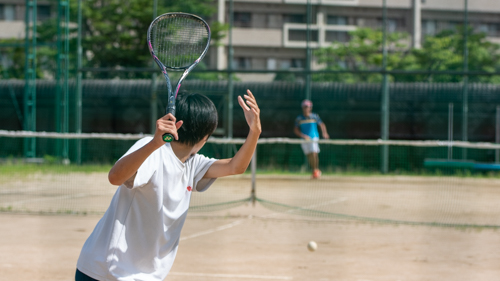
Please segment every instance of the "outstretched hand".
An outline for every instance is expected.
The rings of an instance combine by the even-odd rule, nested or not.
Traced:
[[[244,113],[246,121],[250,128],[250,131],[260,134],[262,130],[261,128],[260,115],[260,110],[258,106],[255,98],[250,90],[247,90],[247,94],[244,96],[245,100],[240,96],[238,96],[238,101]]]

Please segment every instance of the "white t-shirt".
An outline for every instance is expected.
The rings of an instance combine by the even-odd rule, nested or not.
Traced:
[[[181,231],[187,215],[192,190],[205,191],[216,179],[202,179],[208,169],[216,159],[212,159],[196,154],[183,163],[175,155],[169,142],[150,155],[139,168],[134,179],[120,186],[117,190],[107,210],[84,245],[77,263],[77,268],[86,275],[101,281],[119,280],[123,281],[152,280],[164,280],[172,266],[178,247]],[[153,137],[146,137],[136,142],[124,156],[136,151],[150,141]]]

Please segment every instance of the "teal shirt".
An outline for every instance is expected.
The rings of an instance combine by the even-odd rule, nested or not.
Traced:
[[[302,133],[308,136],[312,139],[319,139],[318,125],[323,123],[322,122],[322,121],[318,114],[314,113],[312,113],[307,117],[306,117],[302,114],[297,117],[295,121],[295,126],[299,128]]]

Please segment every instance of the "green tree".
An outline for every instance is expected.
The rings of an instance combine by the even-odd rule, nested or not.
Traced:
[[[150,67],[154,65],[146,44],[146,32],[153,18],[153,4],[151,0],[87,0],[82,2],[82,29],[83,67],[90,67],[116,69]],[[50,78],[55,76],[57,49],[57,29],[58,23],[56,17],[39,23],[37,27],[37,78]],[[209,21],[212,33],[212,44],[216,44],[225,36],[224,32],[228,26],[210,20],[216,12],[216,7],[211,0],[194,0],[174,1],[158,0],[157,15],[172,11],[179,11],[196,14]],[[11,77],[20,78],[24,77],[24,40],[14,39],[10,40],[1,40],[0,43],[7,43],[17,46],[7,48],[3,47],[0,51],[8,60],[8,73]],[[70,3],[70,70],[74,74],[76,61],[76,52],[77,30],[76,22],[78,9],[78,2],[73,0]],[[88,78],[109,78],[113,77],[134,78],[149,78],[152,74],[145,72],[97,72],[88,74]],[[211,75],[199,73],[199,79],[217,79]],[[57,6],[57,0],[51,0],[54,10]],[[0,64],[0,69],[4,70]]]
[[[412,54],[415,56],[419,69],[435,71],[460,71],[464,70],[464,62],[463,58],[464,48],[464,29],[461,25],[456,31],[448,30],[443,31],[434,36],[426,36],[423,41],[422,48],[412,50]],[[485,33],[474,33],[473,28],[468,28],[468,37],[467,41],[468,53],[468,67],[470,71],[481,71],[492,72],[500,69],[500,45],[488,41]],[[438,82],[458,82],[464,79],[462,75],[441,74],[435,75],[418,75],[413,78],[417,81]],[[499,77],[485,76],[470,76],[468,81],[477,82],[500,82]]]
[[[360,28],[353,31],[349,32],[350,40],[346,43],[338,42],[332,43],[329,47],[317,49],[314,53],[318,63],[325,65],[325,70],[351,70],[355,71],[374,70],[378,70],[382,68],[382,31],[369,28]],[[407,44],[409,36],[407,33],[397,32],[387,34],[387,44],[388,48],[387,67],[388,70],[397,69],[405,69],[407,70],[415,68],[415,59],[408,50]],[[317,74],[312,77],[317,81],[328,81],[355,82],[364,81],[371,82],[380,81],[382,77],[378,74],[332,73],[334,74]]]
[[[117,68],[140,67],[147,67],[152,65],[152,60],[146,45],[146,32],[152,19],[153,11],[152,1],[148,0],[86,0],[83,6],[83,48],[86,52],[84,65],[90,67]],[[158,5],[157,15],[172,11],[180,11],[195,14],[209,20],[216,12],[216,7],[211,0],[160,1]],[[221,39],[225,26],[220,24],[211,24],[214,41]],[[106,78],[117,74],[102,72],[93,74],[95,77]],[[73,3],[72,11],[76,11],[76,3]]]
[[[407,33],[388,33],[387,42],[388,49],[387,70],[413,70],[436,71],[462,71],[464,66],[463,54],[464,50],[464,28],[459,26],[456,30],[445,30],[434,36],[426,36],[423,41],[421,49],[410,49],[405,42],[409,42]],[[361,28],[350,32],[351,40],[347,43],[333,43],[330,47],[317,49],[315,54],[319,63],[324,64],[326,70],[376,70],[382,68],[382,31],[366,28]],[[469,71],[482,71],[491,72],[500,70],[500,45],[488,41],[485,33],[475,33],[472,28],[468,28],[468,41],[467,39]],[[392,81],[422,82],[457,82],[462,81],[464,75],[440,74],[398,74],[390,76]],[[379,82],[382,76],[378,74],[329,73],[313,75],[314,79],[318,81],[339,81],[352,83],[361,81],[370,82]],[[479,82],[500,83],[500,78],[496,76],[480,76],[476,75],[469,78],[470,82]]]
[[[25,56],[22,41],[15,39],[4,39],[0,41],[0,45],[2,45],[0,49],[0,59],[1,57],[0,66],[1,74],[4,79],[13,78],[24,78],[25,75],[24,70],[24,60]]]

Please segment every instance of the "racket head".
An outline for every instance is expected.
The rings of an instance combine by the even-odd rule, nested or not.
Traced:
[[[208,50],[211,36],[210,28],[206,21],[198,16],[191,14],[178,12],[162,14],[152,21],[148,29],[147,35],[148,47],[151,54],[161,69],[165,74],[166,69],[175,70],[185,70],[198,63],[204,57]]]

